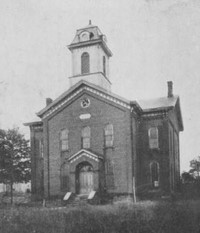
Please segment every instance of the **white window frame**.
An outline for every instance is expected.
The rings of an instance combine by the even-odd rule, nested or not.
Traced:
[[[60,149],[63,153],[63,151],[68,151],[69,149],[69,131],[66,127],[64,130],[63,128],[60,132]]]
[[[86,74],[90,73],[90,56],[88,52],[83,52],[81,56],[81,74]]]
[[[160,185],[160,167],[158,162],[156,161],[154,161],[150,163],[150,170],[151,184],[152,184],[154,188],[158,188]],[[157,166],[157,170],[158,180],[153,180],[152,167],[155,163]]]
[[[87,127],[82,128],[81,135],[82,144],[82,148],[87,149],[89,149],[91,145],[91,128],[89,126],[85,126]]]
[[[157,127],[155,126],[150,128],[149,127],[148,133],[149,147],[151,149],[159,149],[159,132]],[[156,135],[155,139],[153,136],[152,138],[151,132],[152,130],[156,130],[155,133],[156,131]]]
[[[109,123],[109,124],[106,125],[104,129],[104,134],[105,146],[106,148],[113,147],[114,139],[114,132],[113,125]],[[112,139],[109,139],[110,138]]]

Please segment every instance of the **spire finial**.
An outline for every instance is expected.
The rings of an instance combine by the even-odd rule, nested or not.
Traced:
[[[89,25],[91,25],[92,24],[90,19],[89,21]]]

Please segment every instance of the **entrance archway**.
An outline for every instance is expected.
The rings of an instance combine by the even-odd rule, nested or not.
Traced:
[[[91,164],[87,162],[85,162],[78,164],[76,170],[77,184],[77,193],[80,194],[89,194],[94,188],[94,175],[93,168]]]

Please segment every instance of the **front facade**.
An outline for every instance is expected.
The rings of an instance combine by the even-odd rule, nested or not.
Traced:
[[[168,96],[158,99],[138,102],[127,100],[112,93],[109,75],[109,60],[112,55],[106,43],[106,39],[97,26],[90,25],[77,31],[74,40],[68,47],[72,54],[72,61],[73,67],[69,90],[53,101],[48,97],[47,106],[37,114],[42,120],[24,124],[30,126],[31,136],[32,162],[32,192],[37,197],[61,196],[68,192],[87,195],[94,190],[101,194],[118,195],[133,195],[133,185],[138,192],[145,187],[145,190],[161,190],[168,193],[176,190],[179,182],[180,169],[179,152],[179,132],[183,130],[183,126],[180,108],[179,97],[173,95],[172,82],[168,82]]]

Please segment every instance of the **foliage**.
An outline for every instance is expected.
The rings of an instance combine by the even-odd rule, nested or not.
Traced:
[[[190,166],[191,168],[189,172],[191,173],[189,174],[192,174],[195,179],[200,179],[200,156],[198,156],[198,157],[190,161]]]
[[[0,232],[5,233],[15,233],[19,232],[28,233],[47,233],[45,232],[54,233],[79,233],[83,232],[92,233],[126,233],[130,232],[145,233],[187,233],[189,232],[198,233],[200,229],[199,223],[200,215],[200,201],[178,202],[152,202],[148,201],[135,204],[129,202],[118,205],[94,206],[86,206],[68,207],[61,209],[35,208],[19,208],[5,209],[0,211]]]
[[[187,183],[194,182],[194,178],[193,175],[188,172],[186,172],[184,171],[181,175],[182,183]]]
[[[6,183],[11,183],[28,182],[30,179],[30,152],[29,141],[25,139],[23,134],[20,133],[18,128],[13,128],[15,129],[4,130],[0,130],[0,182],[3,183],[8,184]]]

